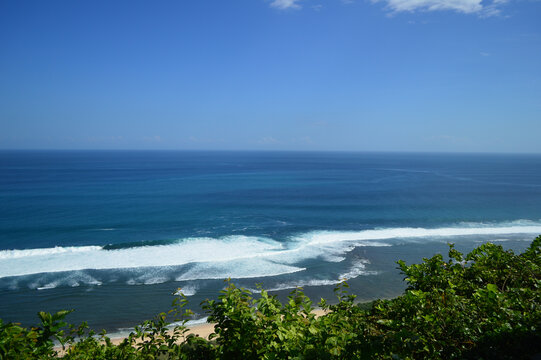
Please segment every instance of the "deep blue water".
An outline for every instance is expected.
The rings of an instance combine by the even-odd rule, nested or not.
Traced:
[[[301,284],[313,296],[330,295],[332,287],[340,278],[347,277],[362,299],[398,295],[404,287],[393,262],[401,258],[412,261],[446,250],[446,242],[454,242],[466,250],[483,241],[494,240],[517,251],[523,250],[536,235],[541,234],[541,155],[517,155],[279,152],[99,151],[2,151],[0,155],[0,319],[32,322],[36,311],[76,307],[77,312],[72,320],[87,319],[93,325],[110,329],[132,326],[160,311],[172,301],[175,288],[182,287],[194,304],[216,293],[223,285],[222,278],[231,277],[240,284],[252,288],[256,282],[279,292]]]

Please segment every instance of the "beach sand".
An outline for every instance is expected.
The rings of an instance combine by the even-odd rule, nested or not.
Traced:
[[[203,338],[208,339],[210,334],[214,333],[214,329],[215,323],[202,323],[200,324],[195,324],[189,327],[188,326],[188,331],[186,335],[192,334],[197,335]],[[126,337],[122,336],[123,337],[110,337],[112,344],[116,345],[120,344]],[[327,314],[324,310],[320,309],[316,309],[312,311],[317,317]],[[55,348],[61,356],[65,351],[59,346]]]
[[[208,339],[210,334],[214,333],[214,329],[215,323],[202,323],[200,324],[196,324],[188,327],[188,331],[186,335],[192,334],[197,335],[203,338]],[[324,315],[326,312],[321,309],[316,309],[312,311],[317,317]],[[125,337],[120,337],[116,338],[111,338],[111,341],[116,345],[122,342]]]

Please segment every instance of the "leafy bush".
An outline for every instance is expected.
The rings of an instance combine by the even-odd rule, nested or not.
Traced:
[[[365,359],[526,359],[541,352],[540,264],[541,240],[539,235],[522,255],[490,243],[482,245],[464,256],[451,245],[447,260],[441,255],[435,255],[419,264],[407,265],[402,261],[397,262],[408,286],[403,295],[391,300],[378,300],[368,305],[355,303],[355,297],[347,292],[348,286],[345,282],[336,287],[337,302],[333,305],[322,299],[319,305],[326,313],[318,318],[314,314],[312,301],[299,289],[294,290],[284,305],[264,290],[256,298],[247,290],[237,287],[229,281],[216,300],[206,300],[202,306],[209,314],[208,321],[215,323],[215,331],[208,340],[189,334],[185,324],[190,311],[185,309],[186,299],[180,296],[168,314],[162,313],[140,325],[119,345],[114,345],[104,332],[97,337],[84,323],[78,327],[67,325],[63,318],[71,311],[62,311],[55,314],[39,313],[41,325],[27,329],[12,323],[4,324],[0,319],[0,359],[51,359],[62,357],[68,360],[107,359]],[[59,352],[52,340],[58,341],[64,350]]]
[[[415,358],[467,358],[514,359],[541,351],[541,339],[538,329],[541,324],[540,293],[540,260],[539,253],[541,237],[537,237],[525,253],[516,256],[511,250],[504,251],[502,247],[487,243],[475,249],[465,257],[450,245],[449,261],[445,262],[440,254],[409,267],[400,260],[398,263],[409,285],[405,294],[391,301],[382,301],[375,304],[373,313],[386,334],[385,348],[387,352]]]

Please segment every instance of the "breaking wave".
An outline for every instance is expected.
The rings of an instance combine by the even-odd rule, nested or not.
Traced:
[[[30,288],[49,289],[59,286],[78,286],[82,284],[99,285],[103,279],[96,280],[95,271],[114,270],[124,276],[124,283],[131,285],[144,285],[157,284],[169,281],[186,281],[202,279],[244,278],[267,277],[300,272],[306,269],[305,262],[311,260],[330,262],[342,262],[347,253],[360,246],[392,246],[393,240],[416,241],[458,240],[462,236],[507,235],[518,234],[541,234],[541,222],[520,220],[512,222],[494,224],[476,223],[461,223],[452,227],[432,228],[390,228],[355,231],[314,231],[296,235],[282,242],[266,237],[230,236],[219,238],[188,238],[179,240],[156,241],[103,246],[59,247],[39,249],[11,250],[0,251],[0,278],[12,278],[38,274],[38,280],[30,281]],[[342,278],[350,278],[364,274],[364,264],[360,263],[357,268],[343,274]],[[327,280],[314,280],[307,286],[317,286],[317,281],[336,283],[337,279]],[[11,289],[19,287],[5,279]],[[51,273],[61,273],[60,277],[50,278]]]

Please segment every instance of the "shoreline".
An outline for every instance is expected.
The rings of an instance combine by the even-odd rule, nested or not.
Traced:
[[[185,327],[189,330],[186,333],[186,335],[194,334],[208,340],[210,334],[214,333],[214,328],[217,323],[211,323],[205,322],[203,323],[197,323],[192,325],[188,325]],[[118,336],[109,337],[112,343],[116,345],[120,344],[124,339],[128,337],[129,333],[125,335],[118,334]],[[311,311],[317,318],[327,313],[324,309],[317,308]]]
[[[189,330],[185,334],[186,336],[192,334],[208,340],[208,337],[214,332],[214,328],[217,323],[211,323],[206,322],[202,323],[197,323],[185,327]],[[111,341],[112,344],[116,346],[120,344],[125,339],[129,336],[131,332],[123,334],[117,333],[115,337],[115,333],[113,336],[107,336]],[[324,309],[317,308],[311,311],[317,318],[327,313]],[[59,345],[54,348],[61,355],[66,352],[68,348],[67,346],[65,350]]]

